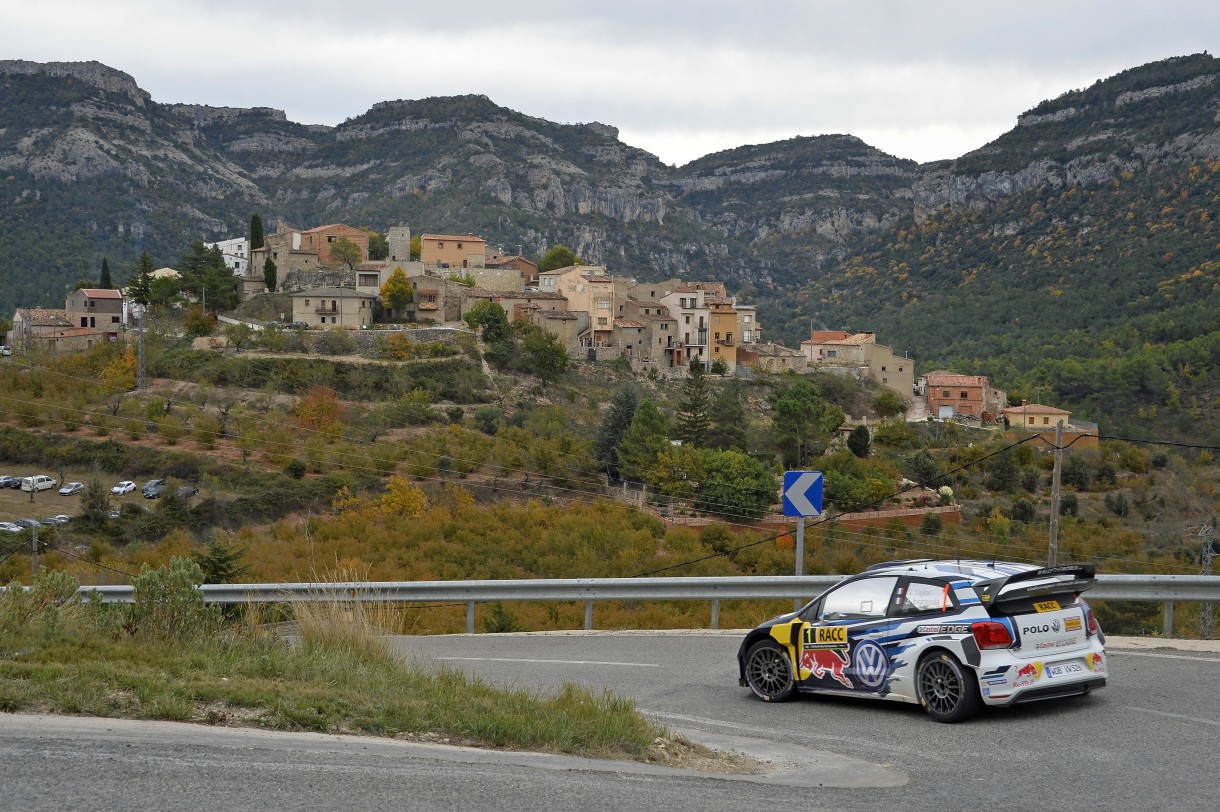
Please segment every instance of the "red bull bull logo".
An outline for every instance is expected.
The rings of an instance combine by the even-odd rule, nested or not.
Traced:
[[[818,679],[829,677],[837,681],[850,690],[854,688],[852,682],[844,675],[844,668],[850,664],[849,656],[844,652],[834,649],[810,649],[804,651],[801,661],[801,668],[810,672],[813,677]]]
[[[1088,664],[1090,669],[1095,672],[1104,672],[1105,668],[1104,655],[1097,653],[1090,653],[1087,658]]]
[[[1042,674],[1043,667],[1041,663],[1035,662],[1020,667],[1017,671],[1013,681],[1013,688],[1020,688],[1035,684]]]

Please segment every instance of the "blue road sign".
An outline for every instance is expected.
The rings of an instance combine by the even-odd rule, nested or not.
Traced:
[[[807,517],[820,516],[822,512],[823,496],[823,477],[821,472],[807,471],[788,471],[784,473],[783,490],[783,512],[785,516]]]

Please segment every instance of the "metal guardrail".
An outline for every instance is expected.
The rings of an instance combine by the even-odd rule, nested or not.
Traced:
[[[771,576],[566,579],[386,582],[359,582],[203,585],[204,603],[223,605],[269,603],[366,601],[396,603],[450,603],[466,605],[467,633],[474,633],[475,605],[497,601],[585,601],[585,629],[593,629],[593,606],[596,601],[651,600],[703,600],[711,602],[711,628],[718,628],[720,600],[793,599],[808,600],[845,576],[807,576]],[[1174,601],[1220,602],[1220,576],[1130,575],[1098,575],[1096,584],[1088,593],[1088,598],[1161,602],[1165,604],[1165,633],[1172,634]],[[133,586],[81,586],[81,592],[98,594],[103,603],[130,603],[133,599]]]

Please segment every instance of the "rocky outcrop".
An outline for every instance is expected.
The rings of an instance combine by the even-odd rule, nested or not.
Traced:
[[[70,77],[90,84],[106,92],[122,94],[128,98],[138,107],[143,107],[151,101],[151,95],[139,88],[134,79],[128,74],[95,61],[81,62],[55,62],[41,63],[23,60],[0,60],[0,75],[9,74],[21,74]]]

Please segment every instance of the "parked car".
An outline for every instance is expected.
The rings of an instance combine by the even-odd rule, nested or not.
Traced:
[[[15,523],[4,521],[0,521],[0,532],[20,533],[24,529]]]
[[[74,481],[67,483],[62,487],[59,490],[60,495],[65,495],[65,496],[78,494],[83,492],[85,488],[83,483]]]
[[[196,486],[184,485],[179,488],[177,493],[179,497],[187,498],[198,494],[199,490]]]
[[[7,357],[12,355],[12,351],[10,347],[5,345],[0,345],[0,356]]]
[[[21,480],[21,490],[27,492],[33,492],[56,488],[56,480],[49,476],[45,475],[35,475],[26,477]]]
[[[912,560],[879,564],[838,583],[800,610],[765,622],[747,635],[738,652],[739,682],[765,701],[784,701],[801,692],[877,698],[920,704],[936,722],[957,722],[970,717],[984,705],[1005,706],[1039,700],[1085,694],[1105,686],[1107,674],[1103,633],[1090,607],[1079,595],[1094,584],[1093,565],[1071,565],[1042,568],[1026,564],[968,560],[950,561]]]
[[[68,523],[71,517],[67,515],[61,514],[59,515],[47,517],[41,520],[42,525],[63,525]]]
[[[154,479],[146,483],[142,488],[142,493],[145,498],[154,499],[160,497],[166,488],[166,481],[163,479]]]
[[[287,322],[283,324],[283,329],[290,330],[309,330],[309,324],[301,321],[293,321],[291,322]]]
[[[30,529],[42,526],[42,523],[32,519],[18,519],[12,523],[23,529]]]
[[[111,488],[111,493],[117,495],[123,495],[129,493],[134,492],[136,486],[133,481],[121,481],[115,486]]]
[[[20,478],[6,475],[0,477],[0,489],[7,488],[20,488]]]

